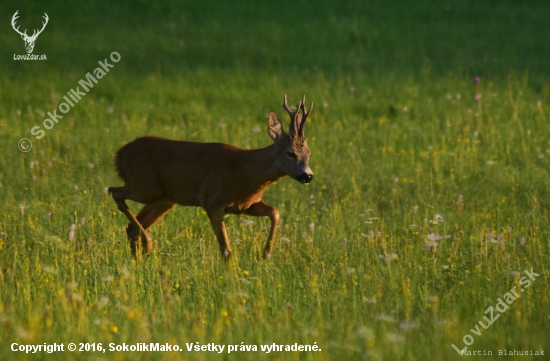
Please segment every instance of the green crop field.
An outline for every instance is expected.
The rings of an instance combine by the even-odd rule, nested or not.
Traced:
[[[55,1],[0,2],[2,58],[0,65],[0,360],[461,360],[460,349],[480,360],[550,360],[550,26],[547,0],[349,1],[120,1],[88,0],[79,2]],[[149,230],[155,250],[138,262],[133,259],[125,231],[128,222],[105,188],[124,185],[115,172],[113,158],[119,147],[143,135],[206,142],[224,142],[243,148],[263,148],[273,143],[266,131],[268,111],[275,111],[287,127],[289,118],[281,107],[284,93],[294,106],[304,94],[315,106],[306,130],[315,180],[307,187],[288,177],[269,187],[262,198],[280,210],[281,219],[271,260],[262,260],[261,253],[270,226],[269,219],[229,215],[225,220],[234,254],[225,263],[205,212],[201,208],[177,207]],[[40,29],[46,12],[50,21],[36,40],[33,55],[46,55],[47,60],[15,60],[27,53],[24,42],[9,23],[17,10],[19,31]],[[143,351],[144,345],[180,346],[181,351]],[[49,354],[54,343],[63,344],[64,350]],[[124,346],[141,347],[139,351],[124,351]],[[206,346],[204,351],[187,350],[192,346]],[[142,205],[127,202],[135,213]],[[516,351],[527,355],[498,356]],[[67,351],[71,342],[78,350]]]

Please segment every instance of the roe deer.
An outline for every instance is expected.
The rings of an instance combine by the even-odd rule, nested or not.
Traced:
[[[154,137],[141,137],[122,147],[116,154],[115,161],[117,173],[126,184],[121,187],[110,187],[109,191],[120,209],[130,221],[127,230],[133,256],[140,258],[139,240],[141,234],[141,246],[148,254],[152,249],[152,241],[146,231],[177,204],[184,206],[199,206],[205,209],[217,238],[222,255],[229,257],[231,250],[223,218],[225,214],[246,214],[252,216],[268,216],[271,221],[271,228],[263,252],[265,259],[271,256],[276,229],[279,219],[279,211],[261,200],[262,194],[266,187],[287,175],[304,184],[310,183],[314,176],[308,165],[310,153],[304,134],[305,123],[313,108],[313,102],[306,113],[305,95],[295,111],[289,108],[285,94],[283,108],[289,113],[291,120],[288,134],[284,131],[280,121],[273,112],[269,113],[267,130],[274,143],[266,148],[247,150],[220,143],[204,143],[172,140]],[[126,204],[126,199],[145,204],[136,218]]]

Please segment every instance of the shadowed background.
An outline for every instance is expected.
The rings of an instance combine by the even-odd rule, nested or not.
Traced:
[[[226,359],[255,360],[261,356],[271,359],[459,359],[451,343],[463,348],[462,338],[503,295],[519,282],[519,272],[532,268],[541,275],[496,323],[474,339],[473,350],[546,348],[549,329],[548,237],[550,130],[548,126],[550,35],[550,9],[545,1],[390,1],[329,2],[129,1],[33,1],[1,3],[0,124],[0,321],[5,336],[0,341],[2,359],[20,359],[8,349],[11,343],[76,342],[179,342],[266,344],[318,343],[321,353],[230,354]],[[207,218],[200,209],[177,208],[150,231],[156,243],[154,255],[139,264],[133,263],[125,236],[126,221],[103,188],[119,185],[112,162],[117,148],[143,134],[198,141],[219,141],[252,148],[271,144],[266,132],[268,112],[272,110],[288,123],[281,106],[283,94],[295,105],[303,94],[316,105],[306,130],[315,180],[306,188],[287,178],[268,189],[263,199],[279,208],[283,219],[271,263],[258,259],[269,221],[242,217],[225,218],[235,257],[228,267],[221,260]],[[115,66],[40,140],[29,133],[60,105],[64,95],[105,59]],[[9,23],[18,9],[20,30],[39,29],[46,11],[50,21],[36,41],[33,54],[46,54],[48,61],[14,61],[13,54],[25,54],[24,42]],[[21,137],[32,139],[33,150],[22,154],[16,146]],[[217,355],[204,353],[183,354],[184,358],[217,359]],[[147,354],[152,359],[178,359],[179,354]],[[117,64],[107,59],[114,50],[122,56]],[[105,359],[120,359],[129,355],[106,353]],[[82,353],[63,356],[84,359],[94,354]]]

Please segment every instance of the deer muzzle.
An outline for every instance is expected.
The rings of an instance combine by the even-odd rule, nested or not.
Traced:
[[[314,177],[312,173],[308,173],[304,172],[296,178],[300,183],[304,184],[308,184],[312,181]]]

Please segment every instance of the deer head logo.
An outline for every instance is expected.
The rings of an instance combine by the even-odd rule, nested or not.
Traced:
[[[25,43],[25,47],[28,54],[32,53],[34,48],[35,42],[39,34],[43,31],[47,24],[49,19],[47,14],[45,13],[44,17],[45,21],[44,20],[42,28],[38,31],[34,29],[32,36],[28,36],[26,33],[27,29],[23,32],[19,31],[19,27],[16,28],[16,21],[18,17],[18,10],[13,16],[11,23],[14,30],[19,34],[20,34]]]

